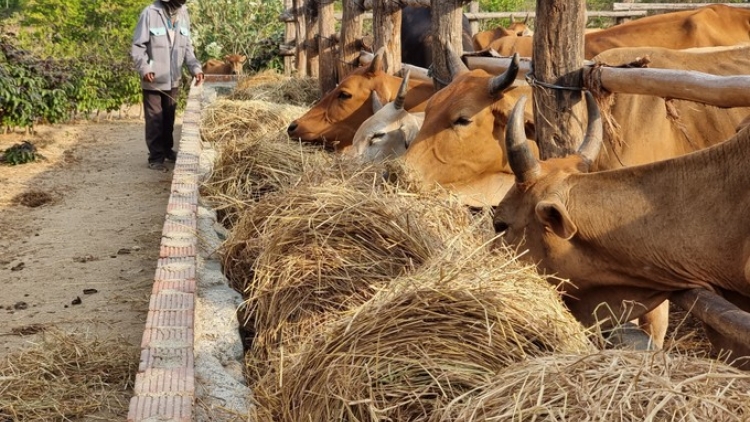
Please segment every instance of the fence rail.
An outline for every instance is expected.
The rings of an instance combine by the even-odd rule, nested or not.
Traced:
[[[646,11],[667,12],[685,10],[689,10],[707,6],[714,4],[720,4],[742,8],[750,8],[750,3],[678,3],[680,4],[672,3],[613,3],[613,11]]]

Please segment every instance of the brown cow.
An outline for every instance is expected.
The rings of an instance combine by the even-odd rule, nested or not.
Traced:
[[[533,35],[533,31],[527,26],[528,16],[522,21],[516,21],[511,15],[511,24],[507,27],[500,26],[493,29],[479,32],[472,37],[472,41],[475,51],[481,51],[487,49],[493,41],[506,36],[529,36]]]
[[[203,72],[206,74],[237,75],[242,74],[243,65],[246,61],[246,55],[230,54],[225,56],[223,61],[215,59],[209,59],[203,65]]]
[[[700,47],[727,46],[750,42],[750,10],[718,4],[714,4],[692,10],[675,12],[645,17],[598,31],[588,32],[584,35],[585,58],[590,59],[611,48],[644,46],[683,49]],[[486,48],[491,48],[503,56],[510,56],[516,52],[522,57],[532,57],[533,49],[533,39],[529,36],[518,36],[514,34],[504,34],[495,38],[487,44]]]
[[[422,128],[410,145],[402,159],[422,183],[441,185],[456,195],[465,204],[475,206],[489,206],[497,204],[514,182],[504,149],[505,127],[511,107],[523,95],[531,98],[531,88],[527,86],[508,86],[500,90],[489,88],[499,86],[498,80],[513,81],[505,76],[493,76],[482,70],[469,70],[460,69],[452,82],[434,95],[428,103]],[[612,169],[663,160],[703,148],[731,136],[740,121],[750,113],[750,108],[721,109],[703,104],[679,100],[666,101],[657,97],[622,94],[613,94],[610,115],[622,127],[606,133],[604,147],[594,164],[596,170]],[[647,55],[652,58],[652,67],[692,70],[722,75],[746,75],[750,69],[750,47],[687,51],[643,47],[632,49],[612,49],[597,57],[597,61],[619,65]],[[655,323],[658,330],[666,330],[666,306],[641,322],[642,326]],[[535,138],[531,102],[526,105],[524,116],[527,139]],[[658,346],[662,343],[665,331],[649,331]]]
[[[603,322],[607,325],[643,315],[668,299],[671,292],[696,288],[719,294],[745,311],[750,311],[750,219],[746,218],[750,210],[750,173],[746,170],[750,157],[750,130],[743,130],[725,142],[684,156],[650,164],[597,173],[589,173],[602,145],[601,123],[594,101],[589,101],[589,129],[577,155],[539,162],[528,146],[523,127],[523,101],[511,115],[506,136],[506,147],[516,183],[495,209],[495,227],[505,243],[529,251],[521,258],[536,263],[543,272],[571,280],[570,284],[561,285],[565,302],[577,319],[588,326]],[[732,352],[732,357],[750,356],[749,342],[725,337],[707,325],[709,338],[714,346]],[[644,134],[646,143],[659,141],[657,137]]]
[[[288,128],[289,136],[303,141],[320,143],[327,147],[341,151],[351,146],[354,135],[361,124],[374,113],[370,94],[375,93],[382,103],[393,101],[398,93],[402,78],[386,74],[383,69],[383,49],[381,49],[368,66],[354,70],[301,117],[291,123]],[[433,83],[410,80],[404,106],[407,111],[423,111],[427,101],[434,91]]]

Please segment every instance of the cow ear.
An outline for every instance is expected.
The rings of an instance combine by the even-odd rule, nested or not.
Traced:
[[[535,212],[537,217],[541,223],[553,231],[559,237],[569,241],[577,232],[577,227],[571,219],[565,207],[558,199],[552,200],[543,200],[538,203],[535,208]]]

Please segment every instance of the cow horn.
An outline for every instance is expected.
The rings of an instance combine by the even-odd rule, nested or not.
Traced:
[[[584,94],[586,98],[588,118],[587,130],[583,141],[579,148],[577,153],[582,157],[589,167],[598,157],[603,141],[603,133],[601,117],[599,109],[595,99],[589,91],[585,91]]]
[[[518,183],[527,183],[534,182],[542,170],[537,159],[532,153],[527,140],[524,129],[524,118],[525,104],[527,99],[524,94],[519,99],[509,115],[508,122],[506,129],[506,152],[508,156],[508,161]]]
[[[452,48],[448,43],[445,48],[447,53],[447,63],[449,72],[452,79],[461,74],[469,71],[469,69],[458,55]]]
[[[518,53],[514,53],[510,65],[505,72],[490,79],[489,86],[490,95],[494,96],[495,95],[502,92],[512,84],[515,80],[519,70],[519,66],[520,66]]]
[[[405,73],[396,98],[394,102],[394,107],[397,111],[403,109],[408,88],[409,79],[410,73],[410,69],[406,69]]]
[[[374,114],[375,113],[384,107],[376,91],[374,90],[370,93],[371,106]]]
[[[375,54],[372,60],[369,65],[368,69],[368,73],[374,73],[383,70],[383,58],[385,51],[385,47],[380,47]]]

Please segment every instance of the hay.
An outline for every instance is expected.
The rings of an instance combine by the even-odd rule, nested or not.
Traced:
[[[311,107],[321,96],[318,78],[301,78],[284,76],[273,70],[268,70],[240,80],[236,88],[227,98],[233,100],[261,100],[271,102],[291,104],[303,107]]]
[[[285,131],[290,122],[305,112],[306,108],[290,105],[279,104],[263,101],[242,101],[228,100],[224,98],[218,98],[203,109],[200,124],[202,140],[206,142],[221,144],[229,143],[241,139],[255,138],[260,139],[270,134],[274,135],[281,131]]]
[[[369,300],[380,287],[401,275],[412,271],[438,255],[447,256],[452,251],[467,248],[480,249],[486,241],[480,227],[490,227],[488,219],[473,218],[460,204],[435,198],[406,196],[393,192],[386,192],[366,184],[367,177],[320,181],[266,197],[246,212],[225,243],[223,250],[225,273],[233,287],[246,296],[245,328],[256,335],[247,361],[249,372],[261,375],[267,369],[269,357],[277,354],[279,348],[297,344],[296,337],[306,333],[319,322]]]
[[[441,420],[455,422],[484,421],[489,420],[530,421],[746,421],[750,416],[750,374],[717,362],[685,355],[670,355],[664,352],[651,353],[616,350],[611,350],[589,355],[561,355],[540,357],[507,368],[499,372],[490,384],[464,402],[448,408]]]
[[[92,415],[102,411],[123,415],[127,412],[128,400],[123,394],[133,387],[134,377],[138,363],[138,349],[112,340],[101,341],[81,335],[47,330],[43,335],[43,342],[9,356],[0,365],[0,420],[25,421],[60,421]]]
[[[228,227],[233,226],[241,214],[253,203],[270,193],[279,191],[299,183],[302,177],[306,174],[327,166],[331,159],[329,154],[317,148],[291,141],[285,133],[277,133],[264,138],[253,137],[222,145],[208,180],[201,185],[201,196],[209,201],[217,212],[220,221]]]
[[[254,390],[257,421],[337,420],[341,421],[430,420],[438,409],[489,382],[498,370],[529,357],[558,353],[584,353],[592,350],[585,331],[565,309],[555,290],[531,268],[522,268],[506,257],[475,251],[451,262],[435,263],[416,274],[391,283],[366,303],[338,319],[317,326],[298,353],[278,361],[278,367],[259,380]]]

